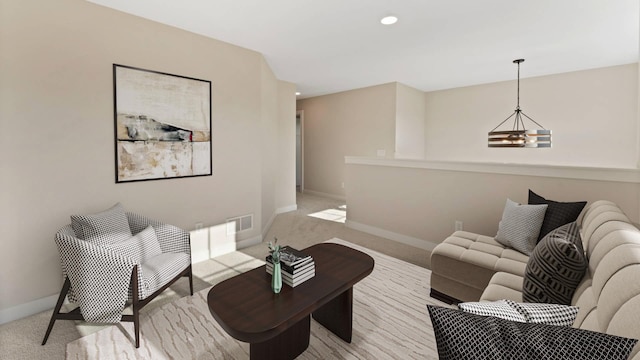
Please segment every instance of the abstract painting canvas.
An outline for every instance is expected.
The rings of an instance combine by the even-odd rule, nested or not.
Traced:
[[[198,79],[114,64],[113,66],[116,175],[116,183],[125,182],[212,175],[211,110],[211,82]]]

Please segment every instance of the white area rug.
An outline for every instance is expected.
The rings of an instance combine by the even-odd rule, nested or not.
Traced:
[[[353,323],[352,344],[346,343],[313,320],[311,322],[311,335],[309,348],[297,359],[437,359],[437,350],[426,304],[447,305],[429,297],[430,285],[430,271],[426,269],[336,238],[328,241],[345,245],[369,254],[375,261],[374,272],[354,286]],[[146,316],[141,316],[141,346],[137,350],[132,341],[133,327],[131,323],[117,324],[67,344],[67,359],[249,359],[249,344],[235,340],[220,327],[210,314],[206,300],[209,288],[195,294],[162,306]]]

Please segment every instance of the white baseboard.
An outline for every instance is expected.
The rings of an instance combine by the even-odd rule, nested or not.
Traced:
[[[276,214],[280,214],[297,210],[297,204],[292,204],[294,205],[290,205],[276,209]]]
[[[16,320],[24,318],[44,311],[53,309],[60,294],[56,294],[50,296],[12,307],[6,309],[0,310],[0,325]]]
[[[297,210],[297,204],[292,204],[294,205],[290,205],[276,209],[275,213],[273,214],[262,229],[262,234],[261,238],[264,238],[266,235],[277,215],[288,212]]]
[[[346,201],[346,196],[342,195],[333,194],[327,193],[311,190],[305,189],[302,194],[308,194],[323,197],[339,200],[344,201]]]
[[[349,220],[346,220],[345,225],[346,227],[350,228],[377,236],[425,250],[431,251],[439,244],[433,242],[409,236],[397,233],[383,229]]]

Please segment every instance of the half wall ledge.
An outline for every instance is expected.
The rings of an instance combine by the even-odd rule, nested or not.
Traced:
[[[557,178],[635,183],[640,183],[640,168],[619,168],[589,167],[554,165],[477,162],[437,161],[425,160],[372,157],[345,156],[345,164],[352,165],[362,165],[410,168],[418,168],[438,170],[515,175],[551,177]]]

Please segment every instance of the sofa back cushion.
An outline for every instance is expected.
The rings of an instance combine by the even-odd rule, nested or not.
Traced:
[[[582,234],[589,265],[587,274],[579,286],[571,303],[579,308],[579,312],[573,327],[598,331],[620,336],[640,339],[640,269],[640,230],[631,224],[626,216],[615,204],[603,201],[592,203],[586,211],[582,223]],[[636,345],[630,359],[640,360],[640,346]]]

